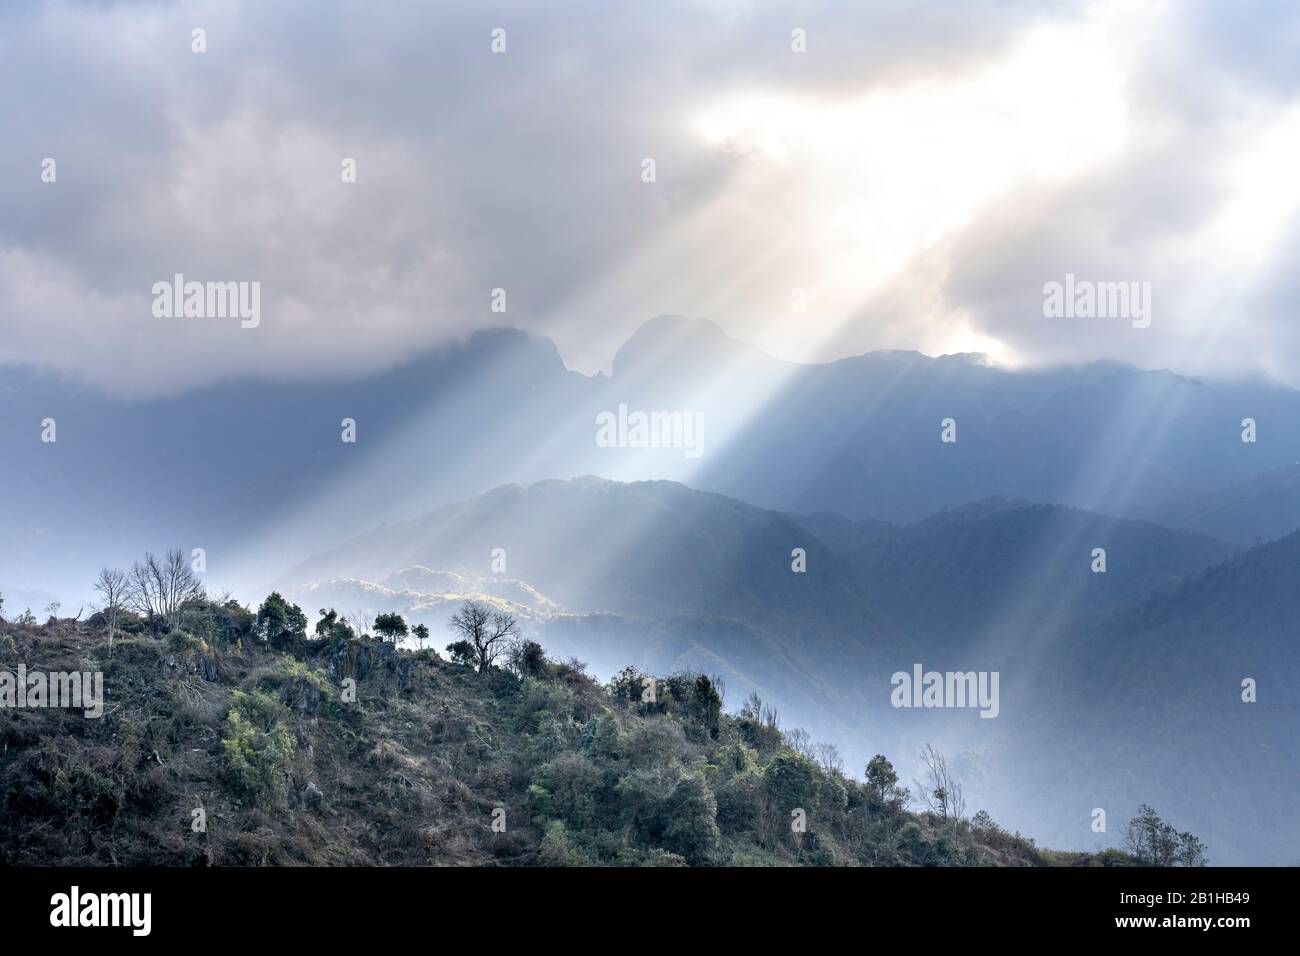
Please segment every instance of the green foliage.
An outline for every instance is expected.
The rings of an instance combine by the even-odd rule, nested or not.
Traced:
[[[221,742],[228,769],[235,783],[260,806],[274,807],[283,805],[288,775],[296,755],[296,740],[282,722],[283,708],[277,700],[259,691],[234,691],[226,721],[228,734]]]
[[[374,629],[381,638],[398,643],[400,639],[408,634],[408,626],[402,616],[396,612],[380,613],[375,619]]]
[[[193,602],[163,641],[141,634],[118,639],[108,661],[102,624],[75,631],[64,622],[46,626],[103,667],[114,691],[106,721],[69,721],[58,711],[31,711],[0,727],[7,758],[0,766],[0,834],[13,859],[107,864],[284,863],[628,865],[1088,865],[1125,865],[1135,858],[1123,853],[1047,855],[979,813],[971,824],[943,825],[909,811],[895,771],[883,754],[871,760],[862,783],[809,759],[797,733],[782,734],[773,708],[752,697],[736,715],[722,712],[722,696],[709,677],[683,673],[655,681],[655,701],[643,699],[649,676],[629,667],[603,687],[578,665],[549,661],[535,643],[512,641],[508,668],[478,669],[484,657],[468,638],[455,663],[363,640],[339,648],[351,632],[334,611],[322,611],[315,632],[326,641],[299,641],[306,626],[283,598],[270,594],[255,616],[234,603]],[[177,825],[195,805],[197,793],[208,808],[221,807],[222,825],[201,839],[177,839]],[[1175,862],[1204,860],[1204,846],[1160,821],[1152,832],[1173,840]],[[199,680],[172,657],[204,649],[216,665]],[[44,632],[0,627],[24,656]],[[491,832],[485,814],[496,806],[512,807],[508,832]],[[326,833],[302,806],[319,805],[323,792],[333,824]],[[356,702],[341,703],[339,681],[346,675],[358,681]],[[805,811],[807,830],[791,831],[793,809]],[[54,834],[67,834],[61,852],[51,849]],[[235,653],[246,633],[260,636]],[[49,740],[73,752],[49,753]]]
[[[764,790],[775,802],[780,811],[787,814],[795,808],[809,809],[816,800],[816,783],[819,772],[810,759],[788,748],[783,748],[774,755],[763,771]]]
[[[205,641],[186,631],[179,629],[173,629],[164,640],[164,645],[169,652],[176,654],[182,654],[194,651],[201,651],[206,652],[208,647]]]
[[[1127,850],[1140,865],[1163,867],[1180,866],[1196,867],[1208,865],[1206,845],[1192,833],[1176,831],[1174,827],[1162,820],[1157,812],[1145,803],[1138,808],[1138,814],[1128,823],[1125,839]]]
[[[883,754],[876,754],[868,764],[866,770],[866,787],[869,806],[877,812],[896,814],[905,807],[910,798],[909,790],[898,786],[898,776],[889,760]]]
[[[281,658],[260,682],[262,688],[277,691],[278,697],[286,706],[301,713],[315,715],[330,716],[336,713],[339,698],[335,687],[321,671],[293,658]]]
[[[539,848],[539,856],[541,864],[549,866],[581,866],[590,864],[590,860],[575,843],[562,820],[555,820],[547,825]]]
[[[709,677],[699,674],[691,683],[687,698],[687,711],[690,723],[711,738],[716,740],[719,734],[722,704],[721,697]]]
[[[315,626],[315,633],[318,638],[331,642],[346,641],[356,638],[354,630],[344,621],[340,619],[338,612],[333,609],[323,609],[319,609],[319,618]]]
[[[280,649],[291,649],[296,642],[305,639],[307,622],[306,617],[301,608],[288,602],[277,592],[272,592],[259,608],[252,630],[253,636],[259,641]]]
[[[542,677],[546,672],[546,661],[543,649],[539,644],[533,641],[521,641],[512,647],[509,655],[512,668],[520,675],[526,677]]]
[[[677,853],[693,865],[710,862],[720,842],[720,833],[717,823],[717,802],[707,783],[701,775],[693,774],[680,779],[663,806],[663,847],[673,853]]]
[[[447,645],[446,650],[451,661],[459,665],[472,667],[476,666],[478,658],[477,652],[471,643],[466,640],[458,640]]]
[[[534,778],[534,785],[545,798],[545,814],[559,817],[572,827],[579,829],[589,827],[596,822],[601,791],[602,776],[600,770],[584,754],[566,753],[539,766]]]
[[[915,820],[906,822],[898,832],[897,842],[907,861],[924,866],[946,866],[957,865],[961,862],[958,849],[948,833],[937,833]]]

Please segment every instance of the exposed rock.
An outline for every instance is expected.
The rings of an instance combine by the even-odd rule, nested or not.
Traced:
[[[303,791],[302,796],[304,804],[311,808],[319,808],[325,796],[314,781],[309,781]]]

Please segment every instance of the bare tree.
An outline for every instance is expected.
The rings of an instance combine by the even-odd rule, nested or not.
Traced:
[[[964,818],[965,802],[961,786],[953,777],[942,754],[928,743],[920,755],[926,769],[924,782],[917,780],[917,786],[927,810],[936,814],[946,821],[957,822]]]
[[[362,610],[350,613],[346,617],[346,621],[353,629],[358,636],[365,637],[370,636],[374,618],[371,612]]]
[[[205,590],[180,549],[170,549],[161,560],[147,552],[143,564],[135,562],[129,575],[130,599],[136,609],[151,617],[158,617],[171,624],[184,603],[205,598]]]
[[[129,595],[129,576],[122,570],[103,567],[93,587],[104,599],[104,610],[109,620],[109,654],[111,658],[113,638],[115,634],[118,610],[123,606]]]
[[[788,746],[798,753],[810,759],[814,759],[815,755],[814,745],[810,734],[802,728],[795,727],[784,732],[785,741]]]
[[[511,640],[520,636],[516,620],[513,616],[493,609],[479,601],[467,601],[449,622],[448,627],[463,643],[467,657],[473,661],[478,671],[482,674],[506,650]]]
[[[761,727],[765,727],[771,730],[779,730],[780,725],[779,712],[775,706],[764,702],[757,691],[751,691],[741,708],[741,714]]]
[[[822,770],[827,774],[842,773],[843,769],[843,761],[837,747],[832,743],[822,743],[815,744],[814,751],[814,756]]]
[[[726,691],[726,684],[724,676],[718,673],[714,673],[709,675],[710,682],[716,691],[722,704],[725,706]]]

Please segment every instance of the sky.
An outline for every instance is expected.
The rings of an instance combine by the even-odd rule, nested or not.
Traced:
[[[0,363],[36,363],[121,396],[167,395],[236,376],[321,380],[364,376],[483,327],[508,325],[553,338],[571,369],[608,372],[615,350],[649,317],[667,312],[714,320],[731,335],[791,361],[825,361],[874,349],[982,353],[1011,368],[1108,358],[1196,375],[1267,378],[1300,387],[1300,277],[1300,8],[1292,3],[853,2],[849,3],[284,3],[185,2],[4,3],[0,18]],[[153,287],[179,273],[196,282],[260,282],[260,320],[252,329],[229,317],[155,316]],[[1044,286],[1070,275],[1085,282],[1150,284],[1149,320],[1044,316]]]

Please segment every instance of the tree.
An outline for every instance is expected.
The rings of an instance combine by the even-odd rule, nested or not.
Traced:
[[[402,616],[396,612],[380,613],[376,618],[374,626],[377,633],[384,639],[391,639],[396,645],[408,632],[408,626]]]
[[[104,567],[100,572],[94,586],[95,591],[99,593],[104,602],[104,613],[108,616],[109,624],[108,646],[111,658],[113,638],[115,634],[118,611],[127,599],[129,592],[129,582],[127,574],[123,570]]]
[[[1178,865],[1189,867],[1199,867],[1208,865],[1207,847],[1201,840],[1192,833],[1184,831],[1178,834],[1179,845],[1175,855],[1175,860]]]
[[[429,639],[429,628],[424,623],[414,625],[411,629],[412,635],[417,639],[419,647],[422,651],[424,640]]]
[[[452,657],[473,664],[480,673],[484,673],[507,648],[510,641],[519,636],[516,619],[511,615],[495,610],[479,601],[467,601],[448,623],[448,627],[459,639],[447,648]]]
[[[927,810],[936,814],[946,821],[957,822],[964,818],[965,804],[962,788],[952,775],[942,754],[928,743],[922,752],[921,757],[926,769],[924,782],[916,782]]]
[[[906,789],[897,787],[899,778],[890,761],[883,754],[876,754],[866,767],[866,781],[869,792],[875,803],[885,809],[893,811],[899,809],[909,801],[911,795]]]
[[[843,772],[843,760],[836,746],[832,743],[823,742],[814,745],[814,757],[823,771],[829,775]]]
[[[327,610],[323,608],[318,612],[320,616],[315,626],[315,632],[318,638],[328,640],[346,640],[356,637],[353,629],[343,620],[334,609]]]
[[[680,855],[693,864],[707,863],[718,848],[721,838],[717,822],[717,800],[702,775],[690,774],[680,779],[666,798],[661,812],[664,821],[662,843],[664,848]]]
[[[698,674],[692,684],[688,699],[688,712],[692,720],[704,730],[710,738],[715,739],[719,736],[721,719],[722,700],[712,680],[704,674]]]
[[[181,607],[188,602],[205,599],[205,590],[180,549],[171,549],[161,560],[147,552],[144,563],[135,562],[129,576],[129,601],[142,613],[149,617],[160,617],[170,626]]]
[[[514,641],[509,650],[509,659],[511,667],[522,677],[542,677],[546,671],[546,659],[542,646],[536,642],[527,640]]]
[[[307,620],[300,607],[290,604],[277,592],[272,592],[259,608],[253,627],[253,635],[257,640],[278,647],[284,647],[298,640],[305,639]]]
[[[369,637],[372,626],[373,617],[369,612],[363,611],[358,611],[347,615],[347,621],[353,629],[356,634],[363,637]]]
[[[1191,832],[1177,832],[1172,826],[1161,819],[1156,811],[1148,805],[1143,804],[1138,807],[1138,814],[1128,822],[1125,838],[1126,849],[1141,864],[1158,867],[1187,866],[1205,866],[1208,862],[1205,844]]]

